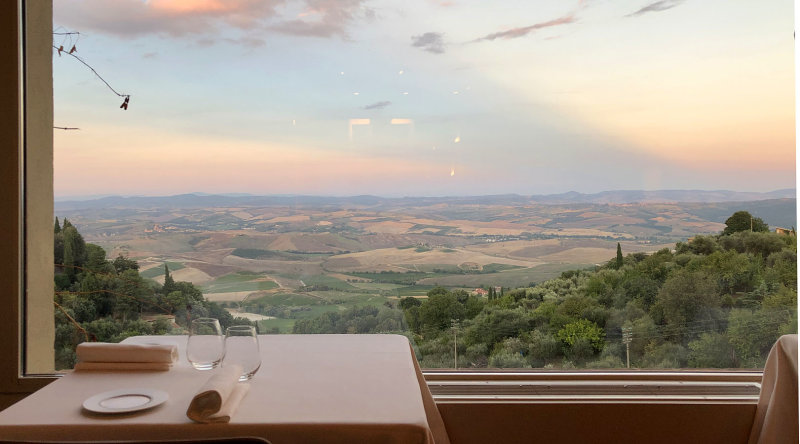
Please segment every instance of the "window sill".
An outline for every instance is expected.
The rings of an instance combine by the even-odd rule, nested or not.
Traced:
[[[687,371],[683,370],[663,371],[593,371],[572,372],[554,371],[505,371],[467,370],[461,371],[425,370],[424,375],[436,403],[567,403],[596,402],[611,403],[739,403],[754,404],[759,400],[761,371]]]

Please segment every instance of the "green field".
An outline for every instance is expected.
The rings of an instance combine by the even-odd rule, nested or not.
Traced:
[[[397,289],[395,296],[399,297],[420,296],[425,296],[429,290],[435,287],[432,285],[414,285],[412,286],[408,286],[402,287]]]
[[[594,266],[589,264],[544,264],[535,267],[516,269],[494,273],[467,274],[433,277],[420,280],[418,284],[433,285],[439,285],[449,287],[475,287],[491,285],[515,288],[528,286],[532,282],[540,282],[557,277],[564,271],[569,270],[581,269]]]
[[[248,299],[246,306],[256,306],[260,305],[269,306],[299,306],[320,304],[325,303],[325,301],[308,293],[278,292],[280,293],[269,294],[253,299]]]
[[[280,293],[261,297],[248,302],[247,307],[254,307],[250,311],[256,312],[258,306],[295,307],[305,307],[303,311],[295,311],[292,318],[280,318],[258,321],[261,331],[267,331],[278,326],[281,333],[291,333],[294,324],[297,319],[313,318],[330,311],[342,311],[352,307],[375,306],[381,306],[387,301],[386,297],[374,294],[357,294],[339,291],[316,291],[308,293]]]
[[[402,285],[411,285],[422,279],[450,276],[452,275],[449,273],[408,272],[403,273],[395,272],[383,272],[379,273],[371,272],[350,272],[349,275],[355,276],[364,279],[368,279],[376,282],[397,284]]]
[[[457,274],[462,272],[458,265],[450,264],[399,264],[402,266],[409,269],[413,269],[425,273],[448,274],[450,273]]]
[[[259,332],[263,333],[266,332],[270,332],[274,328],[278,328],[280,333],[284,334],[292,332],[292,329],[296,319],[289,319],[276,318],[256,322],[258,323]]]
[[[491,263],[483,266],[481,271],[484,273],[491,273],[510,270],[521,269],[526,268],[521,266],[516,265],[506,264]]]
[[[330,256],[330,253],[311,253],[289,252],[283,251],[248,248],[236,248],[231,254],[235,256],[250,259],[257,259],[262,260],[269,259],[288,260],[293,261],[312,260],[323,259]]]
[[[153,267],[144,271],[140,272],[140,275],[145,278],[152,279],[164,275],[164,269],[163,265],[158,265],[160,266]],[[185,268],[184,263],[168,261],[166,264],[170,272],[173,272]]]
[[[326,275],[312,275],[310,276],[302,276],[300,278],[306,286],[325,286],[333,290],[348,290],[357,291],[359,288],[339,279]]]
[[[267,275],[244,271],[221,276],[210,283],[202,287],[202,291],[207,294],[212,293],[223,293],[243,291],[256,291],[273,289],[279,287],[276,283],[270,280],[257,280],[265,277]]]
[[[362,289],[367,290],[388,291],[395,290],[406,287],[403,285],[387,283],[371,282],[357,282],[350,285]]]

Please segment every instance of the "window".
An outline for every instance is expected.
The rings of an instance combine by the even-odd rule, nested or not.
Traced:
[[[56,253],[56,351],[29,339],[29,346],[55,354],[57,368],[70,367],[69,344],[93,336],[112,341],[130,334],[180,330],[186,308],[254,321],[269,332],[405,332],[414,339],[425,367],[604,368],[757,367],[778,334],[796,330],[796,260],[794,166],[786,166],[793,153],[790,23],[779,10],[756,5],[729,5],[730,17],[707,5],[672,4],[667,8],[635,3],[608,5],[554,2],[500,11],[428,2],[410,16],[381,1],[313,8],[303,2],[249,10],[248,4],[103,3],[55,1],[53,42],[55,126],[54,140],[55,214],[62,230],[65,216],[86,243],[101,245],[111,264],[90,258],[98,252],[70,234]],[[53,213],[28,193],[27,239],[49,236]],[[27,274],[28,298],[44,295],[46,281]],[[759,221],[788,228],[789,235],[759,234]],[[739,194],[655,191],[674,189],[735,189]],[[127,281],[103,282],[103,276],[131,274],[128,260],[140,267]],[[28,311],[28,326],[37,328],[33,316],[54,316],[44,297],[48,309]],[[48,176],[29,160],[29,178]],[[35,252],[36,242],[27,244],[30,260],[50,257]],[[85,252],[67,259],[67,243]],[[732,234],[717,238],[729,216]],[[651,193],[613,193],[614,189],[640,189]],[[28,158],[36,134],[28,128]],[[28,361],[28,368],[46,371],[46,365]]]

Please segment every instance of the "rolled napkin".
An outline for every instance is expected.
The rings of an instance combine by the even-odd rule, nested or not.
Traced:
[[[132,344],[85,342],[77,345],[76,352],[78,362],[75,366],[75,370],[168,370],[178,357],[177,345],[171,344]]]
[[[187,410],[187,416],[194,421],[202,423],[228,423],[236,410],[240,402],[250,389],[249,384],[237,382],[242,371],[241,366],[231,365],[217,370],[201,388],[192,400]]]

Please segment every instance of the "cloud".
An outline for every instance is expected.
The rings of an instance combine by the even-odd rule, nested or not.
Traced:
[[[181,1],[159,0],[117,0],[113,1],[99,0],[63,0],[54,3],[55,13],[61,24],[83,31],[89,30],[123,37],[132,38],[150,34],[180,36],[213,32],[217,24],[222,23],[244,30],[255,28],[265,19],[276,15],[275,7],[281,4],[286,0],[185,0]]]
[[[642,15],[651,12],[658,12],[667,10],[678,6],[686,0],[658,0],[660,1],[653,2],[630,14],[626,15],[626,17],[634,17]]]
[[[347,27],[358,18],[363,18],[369,20],[373,19],[375,15],[372,9],[363,6],[364,0],[305,0],[306,8],[297,19],[283,21],[275,25],[271,25],[269,29],[286,34],[292,35],[324,38],[338,36],[344,39],[348,38]]]
[[[236,39],[224,39],[228,42],[250,48],[257,48],[265,46],[266,41],[260,38],[244,37]]]
[[[262,45],[259,35],[250,35],[270,30],[286,34],[318,37],[347,36],[347,27],[358,18],[373,19],[375,15],[372,10],[363,6],[364,0],[130,0],[60,0],[54,3],[54,16],[58,17],[59,24],[82,31],[92,31],[127,38],[155,35],[176,37],[217,35],[221,26],[231,27],[249,35],[241,38],[233,39],[233,43],[253,47]],[[289,19],[281,16],[282,7],[298,5],[304,10],[298,17]]]
[[[380,109],[386,108],[387,106],[391,105],[391,101],[381,101],[363,107],[363,109],[367,110]]]
[[[411,37],[412,41],[412,46],[420,48],[431,53],[440,54],[444,53],[444,45],[443,34],[434,32],[427,32],[421,35]]]
[[[505,31],[489,34],[474,41],[492,41],[498,39],[512,39],[526,36],[530,33],[540,29],[574,23],[576,20],[576,12],[574,11],[566,15],[552,20],[534,24],[529,26],[514,28]]]

